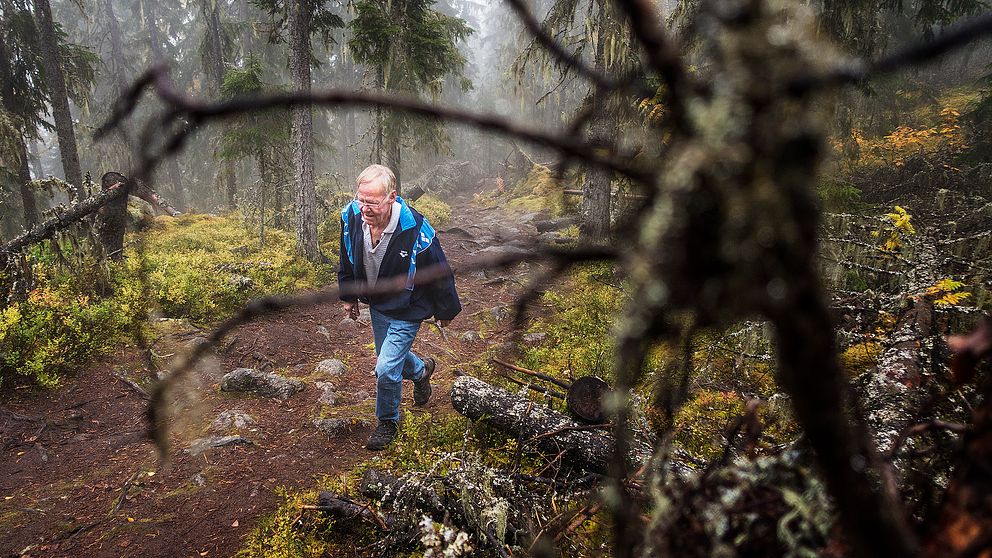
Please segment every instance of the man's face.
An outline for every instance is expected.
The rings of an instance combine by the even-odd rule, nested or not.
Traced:
[[[376,182],[359,184],[356,196],[356,200],[359,204],[361,213],[364,221],[371,224],[380,224],[387,223],[391,214],[392,204],[396,197],[395,191],[387,195],[383,195],[383,188]]]

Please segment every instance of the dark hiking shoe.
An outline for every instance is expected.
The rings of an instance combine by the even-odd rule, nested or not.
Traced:
[[[380,421],[377,427],[370,437],[366,445],[366,449],[377,451],[384,449],[387,445],[395,439],[398,429],[396,421]]]
[[[424,360],[425,366],[422,377],[418,380],[414,381],[414,406],[418,407],[426,405],[429,401],[432,391],[430,381],[436,367],[436,361],[429,357]]]

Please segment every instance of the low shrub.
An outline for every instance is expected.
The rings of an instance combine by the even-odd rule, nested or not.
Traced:
[[[88,273],[73,276],[45,264],[34,264],[35,287],[23,301],[15,302],[0,310],[0,386],[19,378],[47,388],[58,387],[67,374],[120,343],[128,333],[141,326],[145,313],[145,302],[140,283],[134,280],[137,269],[137,263],[112,264],[108,274],[111,296],[99,297],[92,294],[93,285],[84,283],[79,277],[88,277]]]
[[[267,231],[265,244],[261,245],[258,238],[243,227],[237,214],[222,216],[196,214],[176,218],[158,217],[153,229],[145,238],[144,252],[147,258],[152,299],[163,314],[170,317],[184,317],[199,323],[221,320],[255,297],[276,294],[286,294],[318,287],[333,281],[335,264],[313,265],[295,251],[295,234],[275,228]],[[337,250],[326,255],[335,261]]]
[[[426,217],[429,223],[435,228],[442,227],[449,223],[451,219],[452,213],[451,207],[439,198],[430,194],[426,194],[410,204],[415,209]]]

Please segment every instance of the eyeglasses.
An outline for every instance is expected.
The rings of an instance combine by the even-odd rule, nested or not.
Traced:
[[[360,200],[356,197],[353,201],[358,204],[360,208],[373,207],[378,207],[382,205],[385,201],[389,199],[388,195],[387,197],[382,199],[377,202],[368,202]]]

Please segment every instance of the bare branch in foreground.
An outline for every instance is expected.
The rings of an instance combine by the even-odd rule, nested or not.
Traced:
[[[388,294],[402,291],[406,288],[407,277],[401,276],[388,281],[379,281],[374,288],[356,284],[347,285],[340,289],[333,288],[301,295],[264,297],[251,301],[235,315],[221,323],[207,338],[205,342],[196,345],[174,369],[170,374],[153,386],[151,397],[146,413],[149,424],[149,435],[158,449],[160,459],[165,460],[168,456],[169,449],[167,437],[168,429],[167,407],[170,390],[183,381],[196,364],[228,334],[238,327],[264,316],[298,306],[307,306],[335,301],[342,295],[354,296]],[[507,268],[522,262],[568,260],[573,262],[615,260],[619,257],[616,251],[607,247],[592,247],[586,249],[566,250],[550,248],[526,253],[507,254],[485,259],[457,271],[456,274],[488,269]],[[414,285],[424,285],[444,277],[452,271],[446,266],[435,266],[416,272]]]

